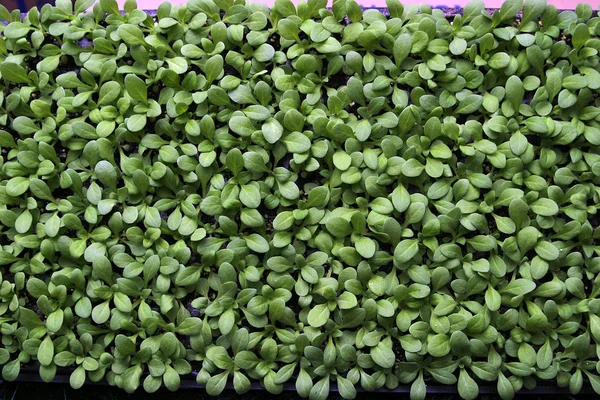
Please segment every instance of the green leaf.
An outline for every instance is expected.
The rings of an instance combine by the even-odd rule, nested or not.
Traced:
[[[460,369],[459,377],[458,382],[458,390],[459,394],[463,399],[468,400],[472,400],[476,399],[479,393],[478,386],[476,382],[469,376],[468,372],[464,369]]]
[[[17,379],[18,376],[20,371],[20,359],[16,359],[9,362],[3,366],[2,373],[2,378],[7,381],[11,382]]]
[[[308,323],[313,327],[317,328],[323,326],[329,320],[330,312],[326,304],[319,304],[309,310],[308,317]]]
[[[48,366],[52,363],[54,356],[54,345],[52,340],[48,334],[42,341],[38,350],[38,354],[37,355],[39,363],[44,366]]]
[[[558,205],[554,201],[550,199],[545,198],[541,198],[533,202],[530,206],[531,210],[538,215],[545,216],[551,216],[556,215],[559,211]]]
[[[315,45],[315,47],[318,52],[327,54],[332,53],[336,53],[340,51],[341,49],[341,45],[339,41],[333,37],[329,37],[323,42],[321,42]]]
[[[333,162],[335,167],[343,171],[347,170],[350,166],[352,161],[351,156],[346,153],[342,151],[337,151],[333,156]]]
[[[106,301],[104,302],[99,304],[94,307],[92,311],[92,317],[93,321],[97,324],[102,324],[108,320],[110,316],[110,308],[109,303],[110,302]]]
[[[330,199],[330,192],[328,188],[324,186],[319,186],[314,188],[309,192],[307,205],[310,207],[325,208]]]
[[[356,398],[356,389],[350,380],[349,380],[339,375],[336,376],[338,390],[343,399],[352,400]]]
[[[188,286],[193,285],[197,283],[200,277],[200,273],[201,271],[199,267],[189,266],[184,269],[177,274],[175,281],[176,284],[180,286]]]
[[[147,123],[147,119],[146,115],[138,114],[134,114],[136,115],[133,115],[127,119],[127,129],[128,129],[133,132],[138,132],[142,130],[143,130]]]
[[[162,221],[159,212],[156,208],[152,207],[147,207],[144,222],[148,227],[155,228],[160,228]]]
[[[165,385],[169,391],[174,392],[179,388],[181,380],[179,375],[169,364],[168,366],[167,364],[165,373],[163,376],[163,380],[165,384]]]
[[[410,390],[410,398],[414,400],[424,400],[426,397],[426,385],[422,376],[420,373],[416,380],[412,383]]]
[[[253,251],[260,253],[265,253],[269,251],[269,244],[266,239],[257,233],[253,233],[245,237],[246,245]]]
[[[357,125],[355,129],[355,135],[358,140],[362,142],[366,141],[369,137],[371,134],[371,124],[366,120],[361,120]]]
[[[229,371],[226,371],[211,377],[206,384],[206,390],[208,394],[212,396],[216,396],[220,394],[224,389],[227,382],[227,378],[229,374]]]
[[[498,393],[503,400],[512,400],[515,394],[515,390],[510,380],[505,377],[502,373],[499,373],[498,379],[497,386]]]
[[[262,125],[261,129],[263,133],[265,140],[271,144],[275,144],[281,137],[283,133],[283,127],[275,118],[271,118]]]
[[[589,314],[590,320],[590,331],[592,335],[592,336],[597,342],[600,341],[600,317],[596,315],[592,314]]]
[[[253,185],[242,185],[241,188],[239,198],[242,203],[249,208],[258,208],[261,202],[261,197],[259,189]]]
[[[459,101],[459,105],[455,111],[456,113],[463,114],[472,114],[480,108],[483,103],[483,97],[479,95],[468,95],[463,99]]]
[[[113,103],[120,95],[121,91],[121,87],[118,82],[113,81],[109,81],[102,85],[99,92],[98,105],[105,105]],[[132,76],[132,77],[140,79],[133,75],[128,75],[125,80],[127,86],[128,77]],[[128,89],[129,95],[135,98],[131,90]],[[144,99],[146,95],[145,84],[143,88]],[[132,91],[134,89],[132,86]]]
[[[291,211],[283,211],[276,216],[273,222],[273,229],[280,231],[286,231],[295,223],[295,219]]]
[[[20,65],[15,63],[7,62],[2,62],[0,65],[0,72],[3,78],[11,82],[19,84],[27,84],[31,81],[25,69]]]
[[[459,55],[463,54],[466,50],[467,46],[467,41],[461,38],[455,37],[450,44],[449,47],[450,52],[455,55]]]
[[[546,7],[546,0],[526,0],[523,9],[523,16],[521,20],[521,24],[524,24],[537,18],[542,14]]]
[[[522,155],[525,151],[527,147],[528,143],[527,138],[519,131],[515,132],[510,138],[510,148],[513,153],[517,156]]]
[[[115,293],[113,300],[115,305],[118,310],[122,312],[127,313],[131,312],[133,308],[132,305],[131,301],[129,297],[122,293]]]
[[[536,361],[539,368],[543,370],[549,367],[552,362],[553,358],[553,351],[549,340],[546,340],[544,344],[540,348],[537,353],[536,357]]]
[[[187,72],[188,68],[188,63],[185,58],[181,57],[177,57],[173,58],[165,58],[165,59],[170,70],[174,72],[179,75],[185,74]]]
[[[209,359],[219,368],[225,370],[229,368],[233,365],[233,361],[227,352],[226,349],[220,346],[212,346],[207,350],[206,354]]]
[[[450,341],[447,335],[441,333],[436,335],[435,335],[428,340],[428,351],[432,356],[437,357],[442,357],[446,355],[450,352]]]
[[[24,37],[31,31],[32,27],[27,25],[22,22],[18,21],[13,21],[6,26],[4,30],[4,34],[7,38],[12,39],[19,39]],[[25,9],[21,11],[26,11]]]
[[[264,43],[254,50],[253,55],[256,60],[260,62],[265,62],[270,61],[273,57],[275,53],[275,50],[270,44]]]
[[[217,54],[208,59],[204,67],[205,76],[206,76],[207,85],[209,85],[222,73],[224,63],[222,55]]]
[[[117,0],[100,0],[100,4],[104,12],[115,15],[120,15],[119,7],[116,1]]]
[[[474,18],[480,15],[483,10],[485,6],[482,0],[475,0],[467,3],[465,6],[463,13],[463,20],[465,23],[470,21]]]
[[[289,0],[276,0],[274,4],[275,9],[283,16],[286,17],[292,15],[296,15],[296,9],[293,3]]]
[[[27,232],[28,232],[31,227],[33,221],[33,217],[30,211],[25,209],[17,219],[15,222],[15,230],[19,233],[23,234]]]
[[[14,177],[7,181],[6,188],[6,194],[12,197],[16,197],[20,196],[28,190],[30,182],[27,178],[23,177]]]
[[[47,183],[37,178],[31,178],[29,182],[29,188],[32,193],[35,197],[53,202],[55,200],[50,188],[48,187]]]
[[[399,36],[395,40],[393,48],[393,54],[396,65],[401,65],[402,63],[411,52],[412,45],[411,38],[409,34],[404,34]]]
[[[508,285],[498,291],[502,294],[506,293],[515,296],[524,295],[531,292],[535,289],[536,285],[535,283],[529,280],[525,279],[516,279],[508,283]]]
[[[374,362],[378,365],[383,368],[392,368],[395,363],[395,355],[392,349],[384,344],[383,342],[379,342],[376,346],[371,349],[371,356]]]
[[[497,311],[500,309],[501,305],[501,297],[497,290],[491,286],[489,286],[485,294],[485,301],[487,306],[490,311]]]
[[[325,400],[329,393],[330,384],[329,383],[329,376],[325,376],[316,383],[315,383],[310,391],[309,398],[315,400]]]
[[[425,170],[425,166],[421,164],[418,160],[414,159],[408,159],[402,166],[402,174],[408,177],[414,178],[420,176],[423,171]]]
[[[560,255],[559,249],[555,245],[550,242],[542,240],[538,242],[535,248],[536,253],[542,258],[548,261],[553,261],[557,259]]]
[[[549,101],[552,101],[555,97],[561,91],[562,87],[562,73],[560,69],[556,68],[550,68],[546,73],[546,78],[545,87],[548,93]]]
[[[511,219],[507,217],[503,217],[493,214],[496,225],[497,226],[499,231],[506,234],[513,234],[516,230],[516,225]]]
[[[248,137],[252,135],[256,130],[253,123],[248,117],[242,116],[235,116],[230,119],[229,124],[232,131],[244,137]]]
[[[361,256],[368,259],[374,256],[376,249],[376,245],[374,241],[366,237],[362,237],[357,241],[355,245],[356,249]]]
[[[129,95],[134,99],[142,102],[147,103],[147,89],[146,85],[143,80],[135,75],[130,74],[125,77],[125,87]]]
[[[342,238],[348,235],[352,232],[352,228],[349,221],[342,217],[330,217],[326,223],[327,230],[333,235],[338,238]]]
[[[228,9],[224,17],[223,18],[223,22],[230,24],[239,24],[247,18],[249,13],[246,7],[242,5],[235,5]]]
[[[146,44],[142,33],[139,27],[132,24],[122,24],[118,26],[117,32],[125,44],[130,46],[134,46],[138,45],[145,46]]]
[[[572,41],[575,48],[578,49],[582,48],[590,38],[589,27],[585,24],[580,22],[575,28]]]
[[[74,370],[70,376],[69,380],[70,386],[74,389],[78,389],[82,387],[85,382],[86,376],[85,370],[83,366],[79,366]]]
[[[523,7],[523,0],[506,0],[502,5],[499,11],[500,16],[501,20],[505,20],[509,18],[513,18]],[[464,398],[466,400],[470,400],[468,399]]]
[[[117,178],[117,172],[115,167],[109,162],[105,160],[101,160],[96,164],[95,169],[95,173],[99,180],[104,184],[112,188],[116,188]]]
[[[44,323],[40,319],[35,312],[23,307],[19,307],[19,323],[23,326],[30,330],[31,330],[37,327],[44,326]]]
[[[185,319],[182,323],[178,325],[176,329],[179,334],[186,335],[190,336],[200,331],[202,325],[202,321],[198,318],[194,317],[190,317]]]
[[[77,0],[74,5],[74,14],[76,15],[86,10],[94,4],[93,0]]]
[[[288,151],[292,153],[303,153],[308,151],[311,147],[311,143],[307,136],[299,132],[294,132],[281,139],[286,146]]]
[[[50,332],[58,332],[62,326],[63,325],[64,317],[64,313],[62,309],[57,309],[57,310],[51,313],[48,317],[46,322],[46,326]]]
[[[512,104],[514,110],[518,110],[524,96],[524,87],[523,83],[519,77],[515,75],[511,75],[506,82],[506,97],[508,101]],[[503,4],[507,4],[506,2]]]
[[[239,371],[234,371],[234,377],[233,382],[235,391],[239,394],[243,394],[250,390],[251,388],[251,383],[249,379],[242,373]]]
[[[55,355],[54,360],[55,364],[59,366],[64,367],[70,366],[75,363],[76,359],[76,355],[68,351],[64,351]]]
[[[235,175],[239,174],[243,169],[244,165],[244,160],[242,154],[240,150],[236,148],[234,148],[227,153],[226,160],[226,164],[230,171]]]
[[[397,264],[404,264],[413,259],[417,254],[419,250],[419,244],[418,240],[414,239],[405,239],[398,243],[394,251],[394,262]]]
[[[507,53],[503,52],[499,52],[494,54],[489,58],[488,63],[489,66],[494,69],[502,69],[509,65],[510,60],[510,56]]]
[[[349,292],[345,292],[338,296],[337,302],[340,309],[345,309],[343,310],[354,308],[357,304],[357,300],[355,295]]]
[[[301,397],[307,398],[313,386],[313,382],[309,374],[302,368],[301,368],[296,381],[295,386],[296,390]]]

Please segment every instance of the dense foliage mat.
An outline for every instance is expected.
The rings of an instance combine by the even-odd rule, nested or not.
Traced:
[[[480,384],[494,384],[504,400],[544,379],[577,394],[585,383],[600,393],[600,229],[600,67],[600,21],[587,5],[562,13],[540,1],[509,0],[490,16],[479,1],[468,5],[462,14],[447,19],[443,11],[388,2],[389,15],[376,10],[362,11],[354,0],[337,0],[329,11],[324,0],[311,0],[296,7],[288,0],[277,0],[274,7],[228,0],[192,0],[184,7],[162,4],[154,18],[127,1],[123,15],[114,0],[102,0],[89,11],[92,0],[58,0],[56,5],[30,10],[24,18],[0,8],[1,29],[0,166],[0,314],[2,378],[14,381],[23,367],[36,368],[46,382],[66,371],[74,388],[103,379],[126,390],[178,389],[182,377],[194,377],[211,394],[219,394],[228,382],[242,393],[257,381],[274,394],[290,382],[302,397],[325,400],[334,383],[344,398],[354,398],[357,386],[368,390],[410,384],[412,399],[423,399],[427,384],[457,385],[463,399],[475,399]]]

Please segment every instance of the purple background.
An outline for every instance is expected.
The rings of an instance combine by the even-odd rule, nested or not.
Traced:
[[[593,9],[597,10],[600,0],[582,0],[578,1],[570,0],[548,0],[546,4],[553,5],[559,9],[574,9],[580,3],[587,3],[591,5]],[[402,4],[421,4],[426,3],[432,6],[462,7],[469,1],[463,0],[452,0],[448,1],[438,0],[429,1],[417,0],[402,0]],[[146,10],[156,9],[165,0],[137,0],[138,8]],[[359,4],[364,7],[386,7],[385,0],[358,0]],[[488,0],[484,2],[488,8],[498,8],[502,5],[502,0]],[[169,3],[179,5],[184,4],[187,0],[170,0]],[[268,5],[272,5],[275,0],[263,0],[262,2]],[[117,0],[122,9],[124,3],[124,0]],[[291,0],[296,4],[298,0]]]

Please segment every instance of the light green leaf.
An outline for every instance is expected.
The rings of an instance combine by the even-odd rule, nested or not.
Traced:
[[[414,239],[405,239],[398,243],[395,249],[394,254],[394,262],[397,264],[404,264],[413,259],[417,255],[419,248],[419,244],[418,240]]]
[[[326,304],[319,304],[309,310],[308,317],[308,323],[313,327],[317,328],[323,326],[329,320],[330,312]]]

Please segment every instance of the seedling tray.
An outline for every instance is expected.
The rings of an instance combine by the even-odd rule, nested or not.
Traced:
[[[573,378],[571,390],[528,377],[535,389],[519,391],[518,396],[593,394],[588,378],[597,378],[593,345],[600,340],[597,267],[587,260],[600,253],[596,195],[600,166],[600,130],[597,94],[599,27],[585,25],[598,15],[584,6],[561,20],[550,11],[538,20],[539,1],[529,1],[521,13],[513,0],[498,10],[471,7],[465,25],[487,9],[495,29],[483,17],[451,41],[435,36],[453,29],[438,12],[439,26],[426,19],[400,38],[378,17],[357,6],[313,32],[300,32],[292,3],[279,0],[271,11],[282,28],[266,41],[240,36],[239,24],[251,15],[242,5],[227,15],[195,0],[194,7],[221,14],[225,23],[210,31],[210,38],[186,37],[190,44],[178,57],[181,43],[142,36],[154,25],[138,13],[138,23],[149,22],[142,33],[111,0],[100,0],[101,13],[111,14],[101,25],[112,34],[97,45],[108,55],[119,41],[119,63],[125,46],[131,58],[117,69],[115,59],[89,63],[87,76],[70,57],[78,54],[76,32],[54,26],[58,36],[68,34],[74,45],[54,60],[53,39],[38,35],[31,41],[49,40],[41,64],[18,55],[0,64],[6,97],[24,85],[42,86],[33,70],[59,79],[67,101],[45,97],[56,109],[46,109],[36,90],[22,92],[36,112],[18,96],[11,96],[0,138],[10,173],[0,190],[3,227],[0,231],[1,261],[10,265],[23,250],[3,251],[13,242],[22,248],[39,250],[46,260],[62,254],[60,269],[31,273],[19,266],[1,267],[6,282],[20,281],[13,273],[27,272],[27,306],[19,310],[18,323],[39,335],[26,346],[33,362],[22,364],[16,382],[40,383],[38,363],[76,366],[74,354],[56,358],[54,336],[75,317],[79,347],[115,314],[139,319],[166,318],[157,304],[166,280],[179,289],[182,314],[157,328],[142,326],[162,340],[154,353],[165,372],[150,376],[145,366],[140,379],[151,378],[151,385],[230,395],[235,385],[224,374],[244,372],[252,378],[245,387],[254,396],[266,396],[267,390],[253,377],[261,359],[277,378],[286,362],[273,362],[289,331],[265,334],[238,365],[230,354],[246,351],[250,331],[263,328],[261,316],[276,329],[301,322],[307,339],[293,342],[307,365],[301,390],[319,400],[331,394],[371,396],[351,380],[346,363],[376,375],[394,378],[392,367],[409,377],[411,356],[427,346],[426,371],[407,379],[418,383],[373,391],[379,396],[404,394],[472,397],[497,393],[498,370],[516,377],[529,367],[541,376],[556,357],[563,357],[560,371],[570,379],[569,354],[586,361],[583,387]],[[82,367],[59,368],[53,382],[92,389],[109,385],[105,379],[92,383]],[[89,302],[52,310],[50,277]],[[139,344],[120,334],[103,353],[129,363]],[[348,53],[331,33],[363,18],[369,22],[349,43],[358,43]],[[536,334],[552,329],[550,321],[570,319],[565,300],[585,299],[576,309],[577,330],[563,324],[551,340]],[[9,51],[20,47],[32,28],[16,23],[3,32]],[[145,13],[160,17],[158,36],[179,23],[166,7]],[[432,369],[442,378],[460,374],[459,386],[443,386],[427,376]],[[224,41],[245,43],[229,59],[217,49]],[[280,387],[289,396],[298,389],[296,369]],[[108,379],[126,389],[128,376],[120,365]],[[446,355],[466,354],[452,373],[445,369]],[[189,362],[184,350],[191,347],[213,363]],[[111,239],[125,240],[136,260],[120,248],[103,244]],[[101,290],[88,292],[75,285],[91,277]],[[448,19],[463,13],[461,8],[438,7]],[[78,119],[62,126],[53,142],[51,122]],[[36,172],[42,157],[62,173],[57,177],[46,162],[44,173]],[[177,198],[171,208],[152,202],[168,200],[171,190]],[[375,8],[385,15],[403,13],[390,2],[390,9]],[[369,323],[387,330],[373,340]],[[215,343],[217,329],[224,340],[204,353],[204,346]],[[488,32],[476,42],[466,43],[479,29]],[[513,39],[522,18],[531,25]],[[535,367],[514,361],[537,356]],[[333,332],[330,340],[320,341],[316,332]],[[343,334],[365,326],[360,338]],[[99,356],[86,361],[89,370],[98,365]],[[148,274],[153,285],[135,286]],[[55,143],[63,150],[54,155],[47,141]],[[194,75],[184,83],[179,78],[193,69]],[[55,12],[68,14],[64,0]],[[506,350],[513,362],[498,361]],[[70,211],[83,202],[86,213]],[[251,283],[268,279],[258,291]],[[100,92],[85,97],[86,86]],[[510,382],[502,374],[505,396]],[[267,307],[261,315],[246,310]],[[146,155],[150,164],[135,164]]]

